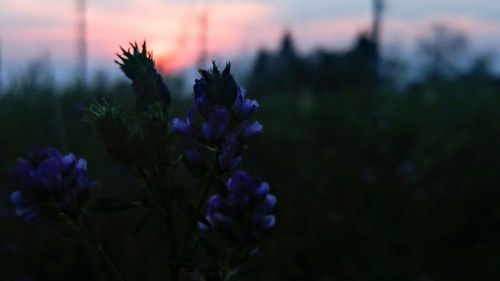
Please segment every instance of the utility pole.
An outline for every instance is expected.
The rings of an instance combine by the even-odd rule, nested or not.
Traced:
[[[0,93],[3,93],[3,59],[2,54],[3,56],[2,50],[3,52],[2,45],[2,39],[0,36]]]
[[[204,7],[206,8],[202,10],[198,20],[199,20],[198,25],[199,23],[199,35],[198,40],[199,48],[198,66],[200,67],[204,67],[207,62],[208,52],[207,48],[208,34],[208,7]]]
[[[371,34],[371,39],[374,46],[374,66],[375,74],[377,81],[380,77],[380,68],[381,68],[380,64],[381,58],[380,60],[381,54],[380,56],[381,50],[381,27],[382,23],[383,13],[385,9],[385,0],[373,0],[373,18]]]
[[[77,40],[77,67],[76,74],[77,82],[81,85],[85,85],[87,81],[87,33],[86,10],[86,0],[77,0],[77,24],[76,28]]]
[[[377,45],[381,44],[380,43],[380,38],[381,28],[383,13],[385,9],[385,1],[383,0],[373,0],[373,17],[372,30],[371,34],[373,42]]]

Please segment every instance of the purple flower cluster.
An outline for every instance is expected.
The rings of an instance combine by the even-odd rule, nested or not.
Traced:
[[[74,216],[79,209],[84,204],[88,197],[90,188],[94,186],[94,182],[90,180],[87,174],[87,167],[85,159],[77,159],[74,154],[61,155],[55,148],[48,148],[46,149],[37,149],[28,154],[27,158],[18,160],[13,172],[13,184],[18,190],[11,194],[11,201],[15,206],[15,212],[24,222],[32,222],[41,217],[44,217],[50,213],[55,213],[62,212],[70,216]]]
[[[192,108],[188,113],[186,120],[182,120],[177,118],[173,120],[173,129],[175,133],[188,139],[202,142],[219,153],[219,167],[223,170],[234,170],[242,160],[242,154],[247,143],[263,133],[263,126],[258,122],[249,120],[252,114],[258,109],[259,105],[256,101],[246,98],[245,90],[237,84],[230,72],[230,67],[229,63],[221,73],[214,63],[210,71],[200,70],[201,79],[195,80],[194,91],[194,103]],[[197,160],[196,156],[197,152],[190,151],[187,155],[188,160]],[[197,116],[201,116],[201,126],[197,126],[195,120]],[[194,161],[193,165],[201,165]]]
[[[275,222],[275,217],[271,213],[277,201],[276,197],[269,193],[269,186],[267,182],[262,182],[257,178],[244,171],[237,171],[233,175],[227,182],[227,193],[214,195],[208,200],[208,211],[205,217],[207,222],[199,222],[200,230],[205,232],[209,231],[222,232],[227,234],[232,238],[244,242],[257,238],[261,230],[268,229],[274,226]]]

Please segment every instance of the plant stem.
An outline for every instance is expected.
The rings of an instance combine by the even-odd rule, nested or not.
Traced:
[[[65,221],[67,225],[71,226],[80,236],[84,238],[85,242],[93,246],[101,258],[104,262],[106,266],[113,274],[118,281],[124,281],[123,277],[111,259],[103,249],[102,244],[96,240],[99,239],[91,239],[89,232],[84,223],[80,215],[77,224],[67,216],[61,213],[60,215]]]
[[[195,228],[197,220],[200,215],[200,212],[208,196],[211,189],[217,173],[218,169],[218,162],[219,154],[220,153],[216,152],[213,166],[209,179],[202,195],[198,203],[196,208],[192,219],[188,227],[188,230],[185,237],[185,241],[189,241],[189,239],[191,236]]]
[[[156,199],[157,197],[154,193],[154,185],[149,178],[147,174],[142,168],[138,168],[137,171],[139,175],[144,181],[146,184],[146,188],[145,188],[147,196],[149,197],[150,203],[152,206],[153,210],[157,212],[158,214],[162,216],[166,216],[167,214],[158,204]]]
[[[110,269],[116,278],[116,279],[120,281],[124,281],[124,280],[121,274],[111,259],[106,252],[105,252],[101,243],[98,239],[91,239],[90,236],[89,231],[85,225],[83,221],[80,216],[80,223],[82,232],[86,239],[90,244],[92,244],[99,254],[101,258],[105,262],[106,266]]]
[[[117,280],[121,281],[125,281],[124,280],[120,273],[111,259],[106,253],[103,249],[101,245],[95,245],[95,246],[101,257],[104,260],[106,264],[111,270],[115,276]]]

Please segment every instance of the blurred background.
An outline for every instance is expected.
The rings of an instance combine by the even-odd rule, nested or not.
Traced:
[[[146,40],[175,98],[174,116],[183,116],[189,105],[197,67],[207,67],[212,59],[220,65],[231,60],[236,78],[261,105],[256,117],[265,127],[265,133],[247,149],[244,168],[261,173],[278,197],[277,222],[263,246],[264,255],[258,258],[247,280],[374,280],[417,281],[498,280],[500,276],[500,61],[500,2],[493,0],[396,1],[392,0],[198,0],[64,0],[0,0],[0,280],[100,280],[90,253],[42,225],[23,225],[13,214],[10,199],[9,172],[16,160],[34,147],[52,146],[88,159],[90,175],[100,183],[95,196],[117,194],[132,198],[141,186],[125,167],[111,161],[83,117],[85,109],[93,100],[106,96],[132,108],[135,96],[114,61],[120,45],[126,47],[129,42]],[[166,280],[165,270],[160,263],[159,238],[152,232],[133,233],[142,214],[140,210],[120,215],[97,216],[108,251],[128,280]]]

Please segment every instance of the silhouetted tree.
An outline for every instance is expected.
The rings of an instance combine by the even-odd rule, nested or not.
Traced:
[[[418,47],[420,53],[423,58],[424,68],[424,75],[427,80],[432,81],[438,81],[451,78],[457,75],[460,69],[460,63],[463,63],[468,44],[465,35],[459,31],[443,25],[435,25],[428,36],[421,39]]]
[[[375,86],[377,74],[377,46],[371,39],[369,35],[361,33],[357,39],[352,49],[348,51],[342,59],[342,65],[340,65],[342,72],[344,81],[346,81],[347,87],[364,88]]]
[[[303,60],[297,53],[291,32],[287,31],[282,38],[279,50],[274,54],[261,50],[258,54],[252,70],[250,80],[252,81],[249,89],[253,94],[260,95],[266,92],[284,92],[288,94],[298,94],[305,84],[305,80],[304,73],[305,73]]]
[[[271,59],[271,54],[267,51],[261,48],[258,52],[253,66],[251,70],[250,77],[250,82],[247,88],[255,96],[262,95],[266,90],[266,86],[270,77],[270,72],[269,74]]]
[[[300,88],[305,82],[303,75],[304,67],[302,63],[302,59],[298,56],[292,34],[290,31],[286,31],[282,39],[280,49],[273,65],[274,69],[273,74],[276,74],[275,80],[280,88],[291,94],[297,94],[300,90]]]

